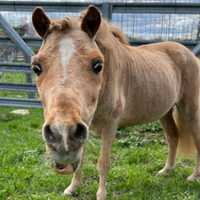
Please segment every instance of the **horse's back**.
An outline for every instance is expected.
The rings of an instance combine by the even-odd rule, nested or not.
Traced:
[[[131,86],[129,86],[129,93],[126,95],[127,99],[126,113],[123,117],[123,121],[132,121],[135,123],[152,121],[158,119],[166,113],[170,109],[176,104],[180,101],[184,92],[188,92],[185,90],[189,90],[194,87],[190,85],[188,81],[194,80],[191,78],[199,73],[195,71],[199,69],[199,67],[197,58],[193,54],[193,53],[182,45],[174,42],[163,42],[159,43],[147,45],[143,45],[139,47],[133,49],[133,52],[136,65],[132,65],[132,72],[128,75],[132,82]],[[200,79],[196,77],[195,79]],[[192,66],[189,64],[192,63]]]
[[[138,46],[139,51],[147,57],[152,57],[152,55],[156,55],[157,59],[161,60],[160,61],[160,62],[164,63],[169,67],[174,69],[177,76],[181,76],[181,89],[183,93],[187,91],[188,89],[192,87],[196,87],[195,85],[200,83],[200,60],[187,48],[181,44],[180,44],[176,42],[159,42],[161,43],[157,43],[148,45],[143,45],[139,47]]]
[[[165,63],[170,62],[170,63],[174,62],[176,68],[189,67],[195,68],[195,64],[194,66],[187,66],[192,62],[199,62],[196,56],[187,48],[183,45],[179,43],[170,41],[167,42],[162,42],[144,45],[137,47],[138,51],[148,57],[148,54],[151,58],[153,54],[157,56],[157,58],[158,58],[162,59]]]

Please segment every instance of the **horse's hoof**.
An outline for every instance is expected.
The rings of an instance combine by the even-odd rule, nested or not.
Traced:
[[[64,190],[64,194],[65,196],[69,196],[73,195],[73,190],[72,192],[71,188],[67,188]]]
[[[97,199],[95,200],[106,200],[106,197],[104,196],[97,196]]]
[[[156,175],[159,176],[166,176],[170,175],[170,174],[172,170],[173,169],[166,168],[164,168],[159,171],[158,172]]]
[[[106,191],[104,190],[98,190],[97,192],[97,196],[96,200],[106,200]]]
[[[192,182],[196,181],[200,181],[200,175],[195,175],[194,174],[190,175],[187,179],[187,181]]]

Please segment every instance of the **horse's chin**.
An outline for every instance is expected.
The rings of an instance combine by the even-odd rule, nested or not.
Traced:
[[[80,162],[75,162],[77,163],[69,164],[63,164],[55,163],[54,169],[55,167],[56,172],[62,175],[65,175],[74,173],[78,167],[79,163]]]

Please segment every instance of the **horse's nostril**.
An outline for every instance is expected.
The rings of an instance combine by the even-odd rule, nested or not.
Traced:
[[[47,142],[51,143],[56,141],[56,138],[54,132],[51,130],[50,125],[47,124],[45,125],[43,131],[44,129],[44,136]]]
[[[76,126],[75,132],[74,133],[74,137],[78,139],[83,140],[87,138],[87,129],[86,125],[85,125],[82,123],[78,123]]]

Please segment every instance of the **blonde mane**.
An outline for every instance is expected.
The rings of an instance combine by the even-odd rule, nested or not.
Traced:
[[[129,45],[128,39],[126,35],[116,26],[108,22],[104,19],[102,19],[101,25],[97,33],[96,37],[96,41],[97,43],[101,43],[104,46],[109,48],[110,47],[116,44],[116,41],[120,42],[123,45]]]
[[[109,24],[111,33],[112,33],[114,37],[115,37],[123,44],[129,45],[127,44],[129,44],[127,36],[123,33],[122,32],[118,27],[111,24]]]

